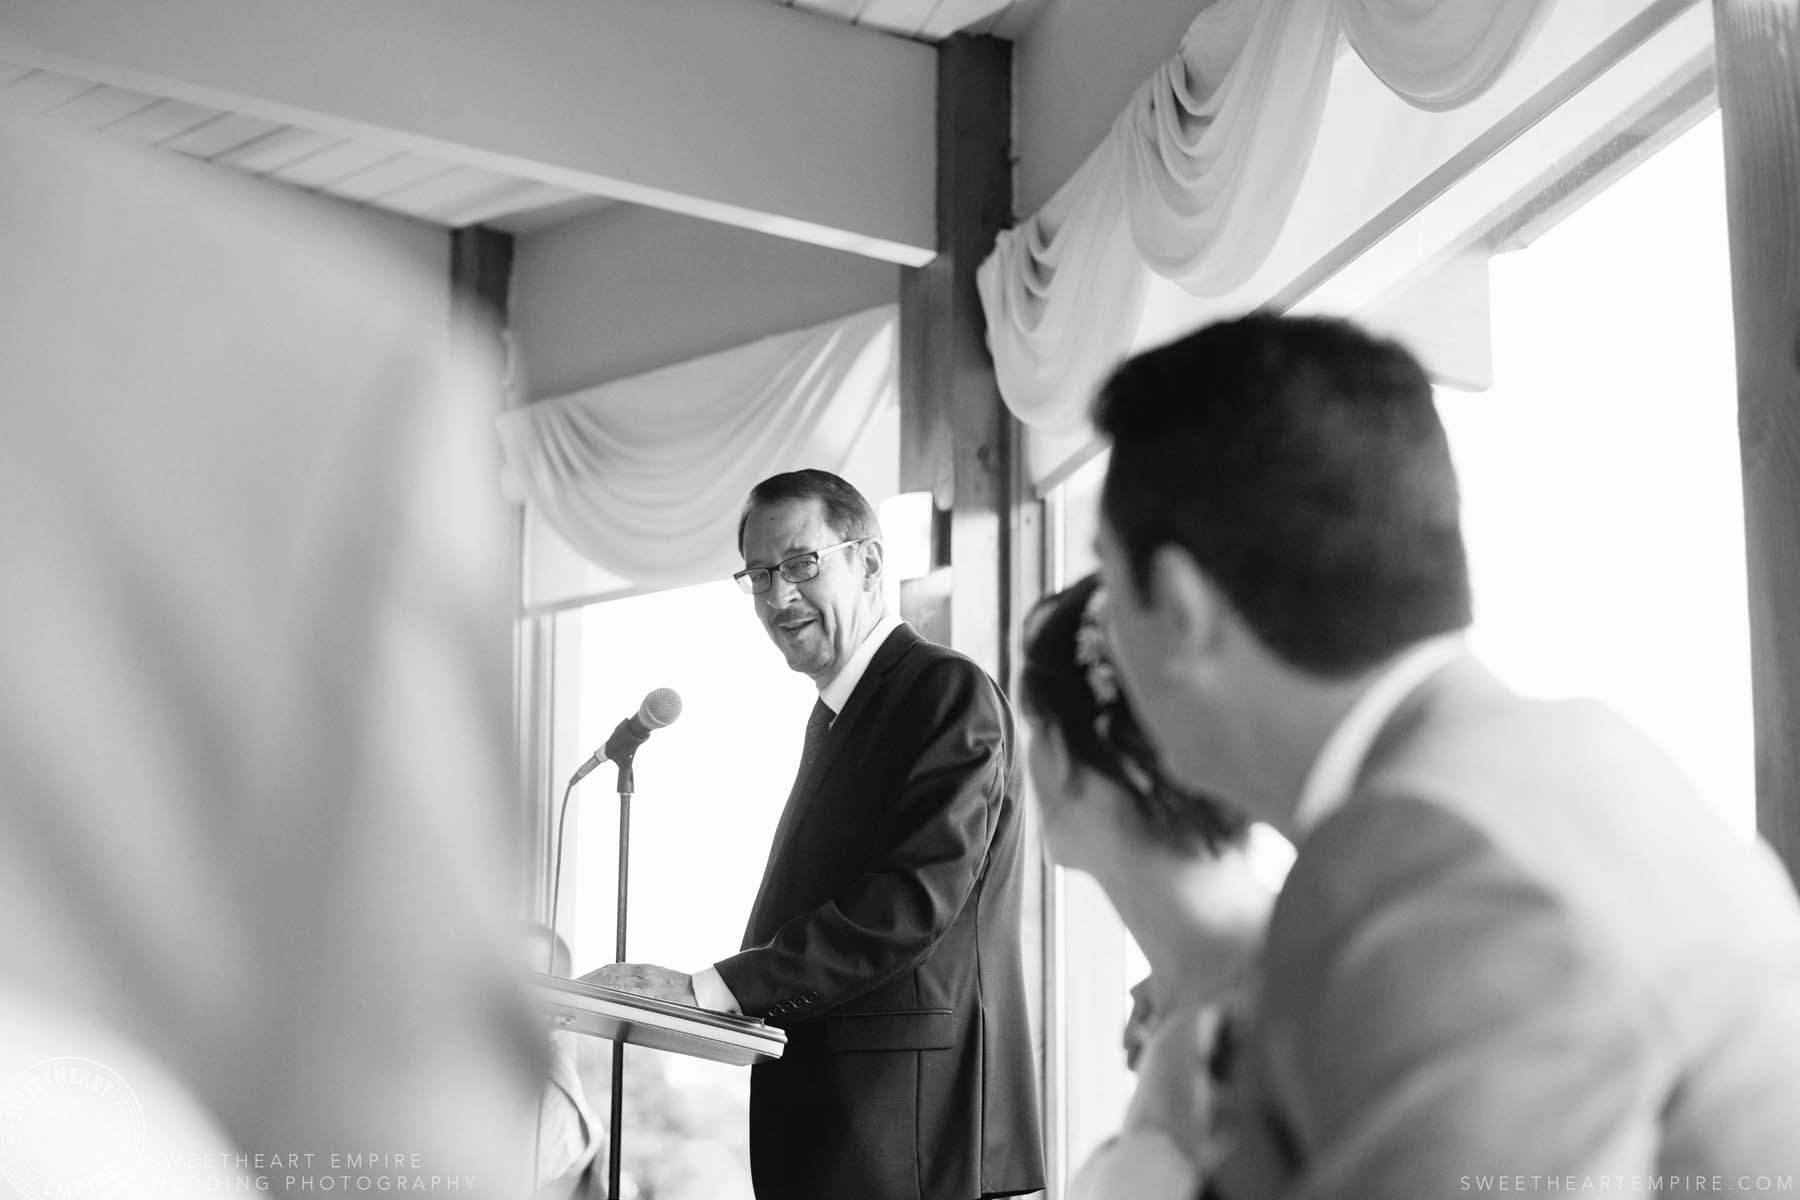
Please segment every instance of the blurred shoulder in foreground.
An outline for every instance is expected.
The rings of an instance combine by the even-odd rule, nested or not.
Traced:
[[[0,124],[0,409],[6,413],[0,461],[0,784],[0,983],[65,1008],[152,1051],[239,1148],[275,1155],[369,1151],[405,1157],[375,1174],[462,1177],[480,1194],[512,1194],[522,1173],[543,1048],[518,999],[505,914],[512,896],[506,578],[491,424],[498,376],[451,327],[446,274],[413,267],[335,206],[164,154],[102,144],[90,135]]]

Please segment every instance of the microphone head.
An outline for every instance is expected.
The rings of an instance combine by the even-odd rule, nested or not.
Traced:
[[[643,701],[637,714],[638,721],[648,730],[660,729],[673,723],[682,712],[682,700],[678,693],[670,688],[659,688],[650,692]]]

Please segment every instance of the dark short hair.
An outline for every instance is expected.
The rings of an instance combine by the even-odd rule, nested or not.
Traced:
[[[804,500],[817,500],[822,504],[825,523],[843,540],[880,537],[881,531],[874,509],[857,489],[839,476],[827,471],[809,468],[778,474],[765,479],[752,488],[741,509],[737,531],[737,548],[742,555],[745,529],[752,510],[759,505]]]
[[[1186,551],[1269,649],[1296,667],[1324,676],[1353,675],[1426,636],[1461,629],[1471,620],[1471,598],[1454,468],[1427,374],[1408,350],[1339,319],[1255,314],[1216,324],[1124,363],[1104,386],[1095,405],[1095,425],[1113,441],[1101,508],[1131,567],[1130,587],[1146,595],[1154,553],[1168,544]]]
[[[1168,775],[1123,692],[1100,626],[1087,612],[1101,581],[1091,574],[1069,588],[1042,599],[1027,616],[1019,691],[1020,704],[1029,715],[1056,728],[1074,761],[1122,786],[1151,838],[1184,854],[1214,854],[1245,841],[1250,823],[1246,814],[1235,806],[1178,785]]]

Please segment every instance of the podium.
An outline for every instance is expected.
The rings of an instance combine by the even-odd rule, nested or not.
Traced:
[[[757,1019],[696,1008],[536,972],[529,981],[534,999],[560,1029],[744,1067],[781,1057],[787,1034]]]

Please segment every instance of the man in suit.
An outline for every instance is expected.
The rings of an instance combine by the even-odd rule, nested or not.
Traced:
[[[925,640],[884,608],[882,538],[872,508],[852,486],[826,471],[806,470],[774,476],[753,488],[740,517],[739,544],[746,566],[736,577],[789,668],[807,675],[820,688],[799,771],[779,823],[740,952],[692,976],[640,964],[602,968],[586,977],[602,984],[767,1019],[788,1032],[782,1058],[753,1068],[750,1121],[753,1184],[762,1200],[963,1200],[1030,1193],[1044,1186],[1034,1063],[1020,958],[1021,816],[1012,716],[995,683],[971,660]]]
[[[1255,315],[1211,327],[1125,364],[1101,392],[1096,423],[1112,439],[1098,547],[1113,594],[1110,623],[1128,685],[1178,776],[1194,787],[1235,797],[1297,841],[1299,853],[1270,922],[1258,998],[1233,1056],[1214,1196],[1439,1197],[1477,1190],[1648,1190],[1671,1194],[1792,1186],[1800,1159],[1800,908],[1775,856],[1730,834],[1654,745],[1591,703],[1534,703],[1509,692],[1470,655],[1460,637],[1471,611],[1455,476],[1426,375],[1406,351],[1338,321]]]

